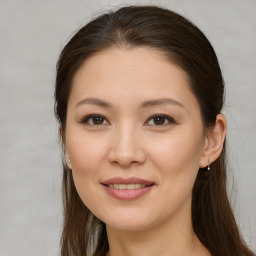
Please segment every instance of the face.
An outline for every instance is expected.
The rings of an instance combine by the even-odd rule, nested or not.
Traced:
[[[139,48],[130,50],[113,48],[98,53],[87,60],[74,77],[72,90],[69,98],[65,136],[65,145],[67,161],[71,162],[74,181],[78,194],[86,206],[100,219],[110,227],[125,230],[143,230],[173,220],[178,216],[184,216],[190,214],[192,190],[203,153],[205,141],[199,105],[195,97],[190,90],[185,72],[167,60],[158,52],[145,48]]]

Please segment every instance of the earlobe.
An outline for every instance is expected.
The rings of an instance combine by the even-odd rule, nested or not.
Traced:
[[[72,166],[71,161],[69,157],[68,153],[66,153],[65,156],[66,163],[69,168],[72,169]]]
[[[72,165],[68,154],[66,149],[65,140],[64,132],[62,127],[60,124],[59,131],[59,135],[62,141],[63,148],[65,156],[65,160],[67,165],[70,169],[72,169]]]
[[[210,167],[210,164],[217,160],[221,153],[223,148],[223,146],[225,139],[227,127],[227,122],[225,116],[222,114],[218,114],[216,118],[216,122],[214,128],[208,131],[205,139],[205,143],[200,163],[200,168]]]

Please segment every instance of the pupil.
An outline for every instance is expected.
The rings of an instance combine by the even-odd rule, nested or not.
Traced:
[[[164,124],[164,120],[165,121],[163,117],[158,117],[154,118],[154,120],[156,125],[160,125]]]
[[[101,124],[103,120],[103,118],[101,117],[94,117],[93,122],[95,124]]]

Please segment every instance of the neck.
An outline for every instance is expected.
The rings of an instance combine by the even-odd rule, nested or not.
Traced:
[[[209,252],[203,246],[194,233],[191,220],[191,216],[178,216],[167,222],[162,223],[154,227],[149,228],[145,230],[138,230],[134,231],[120,230],[107,226],[107,231],[110,250],[108,256],[142,256],[140,255],[153,256],[157,255],[160,256],[210,256]]]

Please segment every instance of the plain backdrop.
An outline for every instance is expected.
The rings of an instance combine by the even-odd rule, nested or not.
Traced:
[[[220,62],[226,84],[227,97],[224,112],[228,119],[229,177],[237,192],[231,191],[231,196],[238,222],[247,242],[256,250],[256,113],[256,0],[192,0],[146,1],[76,0],[72,1],[64,0],[0,0],[0,164],[0,256],[42,256],[59,255],[59,244],[62,219],[61,192],[61,161],[57,133],[57,124],[54,118],[53,107],[53,98],[56,62],[60,51],[77,29],[102,12],[127,4],[158,4],[178,12],[190,19],[204,32],[214,46]]]

